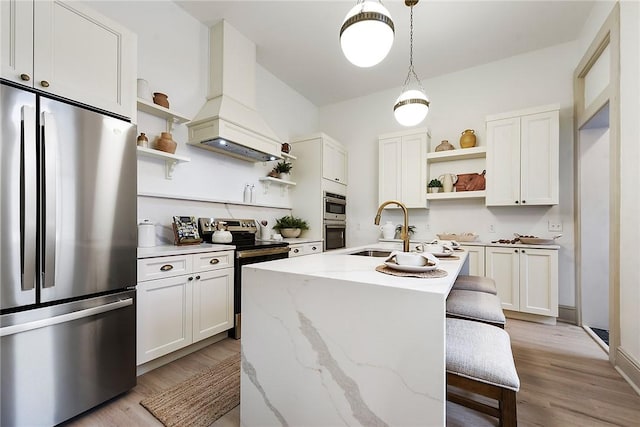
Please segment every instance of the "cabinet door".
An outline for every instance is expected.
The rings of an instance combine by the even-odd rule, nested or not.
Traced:
[[[323,178],[346,185],[347,183],[347,154],[345,150],[337,144],[324,138],[323,141]]]
[[[2,0],[0,4],[0,50],[1,76],[5,79],[31,87],[33,87],[33,2],[21,0]]]
[[[191,274],[168,278],[155,280],[139,283],[137,287],[137,364],[139,365],[184,347],[192,343],[192,287],[190,283],[194,280]]]
[[[532,205],[554,205],[559,203],[559,113],[557,110],[536,114],[521,116],[521,147],[520,151],[521,161],[521,204]]]
[[[34,86],[38,89],[128,117],[132,117],[135,110],[136,52],[136,36],[125,28],[77,2],[69,2],[57,0],[35,1],[34,16],[34,43],[33,52]]]
[[[534,249],[520,249],[520,311],[534,314],[558,317],[558,253],[556,250]]]
[[[234,304],[233,295],[234,290],[233,283],[234,275],[233,268],[229,268],[219,270],[204,272],[196,274],[193,283],[193,343],[232,328],[233,326],[233,308]]]
[[[379,140],[379,181],[378,192],[379,204],[388,200],[398,200],[401,196],[401,179],[400,175],[401,165],[401,137],[393,138]]]
[[[504,206],[519,205],[520,201],[520,117],[512,118],[487,122],[487,148],[486,161],[487,165],[486,182],[486,206]]]
[[[426,175],[427,135],[423,133],[421,134],[411,135],[402,137],[401,152],[401,167],[400,171],[401,181],[401,201],[409,208],[426,208],[426,184],[427,179]]]
[[[519,282],[520,278],[519,271],[519,249],[498,247],[486,247],[485,250],[485,276],[494,279],[503,308],[515,311],[519,311],[520,295],[520,289]]]
[[[460,247],[468,252],[469,275],[485,276],[485,250],[484,246],[462,246]]]

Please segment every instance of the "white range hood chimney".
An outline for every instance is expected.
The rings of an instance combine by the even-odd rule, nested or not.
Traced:
[[[240,159],[252,161],[263,161],[281,158],[281,142],[255,109],[255,87],[256,49],[255,44],[223,20],[210,28],[210,65],[209,91],[207,101],[192,121],[187,124],[189,137],[188,144],[209,150],[223,153]]]

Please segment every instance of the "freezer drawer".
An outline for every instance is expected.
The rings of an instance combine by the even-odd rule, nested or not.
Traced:
[[[1,316],[0,323],[1,412],[0,423],[3,427],[53,425],[60,423],[134,387],[136,382],[135,290],[116,294]]]

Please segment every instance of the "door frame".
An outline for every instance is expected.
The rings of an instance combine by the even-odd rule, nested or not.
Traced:
[[[580,269],[582,258],[581,226],[580,167],[580,131],[608,102],[609,106],[609,147],[610,153],[609,172],[609,292],[609,361],[615,365],[616,351],[620,343],[620,189],[621,178],[620,173],[620,6],[617,2],[574,71],[573,79],[574,99],[574,210],[575,214],[574,229],[575,236],[576,318],[578,325],[582,326],[582,281]],[[589,105],[585,105],[585,78],[603,52],[609,46],[609,83]]]

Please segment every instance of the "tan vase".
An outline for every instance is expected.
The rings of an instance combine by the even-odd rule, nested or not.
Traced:
[[[156,141],[156,149],[169,153],[174,154],[177,148],[177,144],[172,138],[171,134],[166,132],[162,132],[160,137]]]
[[[156,92],[153,95],[153,102],[158,105],[165,107],[165,108],[169,108],[169,103],[167,94]]]
[[[456,148],[446,140],[442,140],[441,144],[438,145],[435,149],[436,152],[442,151],[453,150]]]
[[[475,146],[476,144],[476,136],[473,129],[468,129],[463,132],[462,133],[460,139],[460,147],[463,148],[470,148]]]

